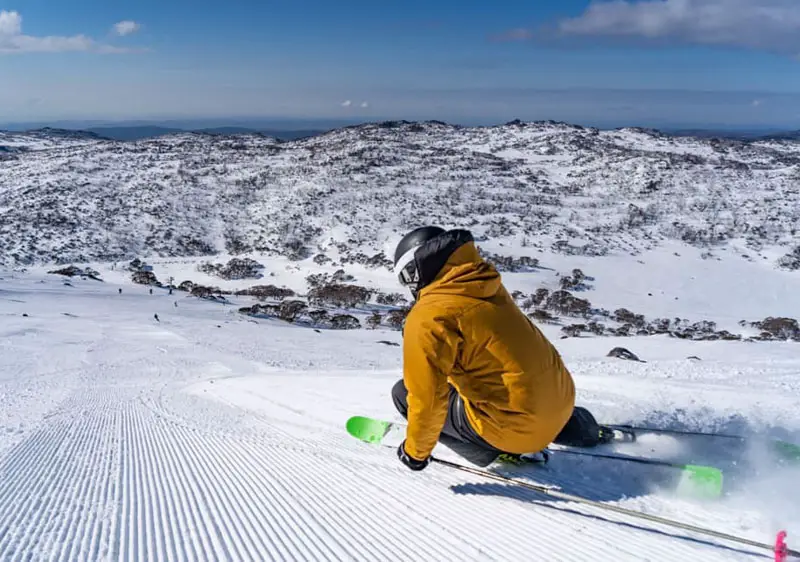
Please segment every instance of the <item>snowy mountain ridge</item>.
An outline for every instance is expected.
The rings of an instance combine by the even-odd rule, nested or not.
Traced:
[[[798,266],[797,232],[800,227],[800,143],[788,141],[741,142],[673,137],[642,129],[600,130],[549,122],[511,123],[494,127],[469,128],[438,123],[387,122],[342,128],[319,136],[284,143],[258,135],[216,136],[187,133],[133,142],[118,142],[54,132],[0,134],[0,235],[0,266],[123,260],[135,258],[258,254],[303,259],[322,254],[377,266],[385,263],[387,243],[409,228],[426,222],[471,229],[477,238],[508,254],[535,255],[536,250],[586,256],[637,254],[676,239],[712,252],[729,251],[791,270]]]

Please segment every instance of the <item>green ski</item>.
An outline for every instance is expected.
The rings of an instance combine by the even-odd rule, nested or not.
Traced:
[[[403,428],[394,423],[361,416],[355,416],[348,419],[346,426],[348,433],[352,436],[368,443],[377,444],[384,444],[383,441],[386,436]]]
[[[618,454],[597,453],[572,449],[555,445],[553,450],[563,453],[597,457],[606,459],[668,467],[681,471],[681,478],[676,489],[681,493],[701,498],[715,498],[721,496],[723,491],[723,472],[716,467],[699,465],[674,463],[657,459],[627,456]],[[392,422],[362,416],[354,416],[347,420],[346,429],[350,435],[360,440],[368,443],[392,447],[397,447],[404,437],[406,424],[402,423]]]

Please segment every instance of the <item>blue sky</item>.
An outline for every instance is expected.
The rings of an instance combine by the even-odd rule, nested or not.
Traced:
[[[387,118],[434,119],[464,123],[493,123],[514,119],[552,119],[592,125],[707,126],[800,128],[800,11],[797,0],[622,0],[590,2],[586,0],[510,0],[491,2],[468,0],[345,1],[297,0],[279,2],[240,0],[225,4],[206,0],[46,0],[0,1],[0,121],[79,119],[156,119],[210,117],[284,117],[370,120]]]

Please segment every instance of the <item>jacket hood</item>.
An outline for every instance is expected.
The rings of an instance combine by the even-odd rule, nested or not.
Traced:
[[[456,241],[452,251],[432,282],[420,290],[420,298],[430,294],[463,296],[478,299],[485,299],[495,296],[502,286],[500,274],[492,265],[483,260],[478,251],[471,236]]]

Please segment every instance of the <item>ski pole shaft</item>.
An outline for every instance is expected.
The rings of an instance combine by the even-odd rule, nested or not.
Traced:
[[[677,430],[650,428],[628,425],[611,425],[610,428],[625,431],[636,431],[665,434],[671,435],[721,438],[739,441],[743,443],[752,438],[748,438],[744,436],[731,434],[710,432]],[[773,448],[778,454],[787,459],[796,461],[800,460],[800,445],[778,439],[769,439]]]
[[[453,468],[491,479],[501,481],[518,486],[550,496],[568,501],[585,504],[601,509],[661,524],[668,526],[754,547],[775,551],[775,546],[728,534],[637,511],[591,500],[583,497],[562,492],[550,487],[530,483],[481,470],[433,457],[434,462]],[[787,554],[793,556],[800,557],[800,551],[787,549]]]
[[[743,441],[747,439],[743,436],[723,433],[719,433],[696,431],[691,431],[651,428],[628,425],[612,425],[608,427],[622,430],[637,431],[657,433],[694,436],[707,437],[723,438]]]
[[[599,453],[587,453],[580,451],[576,451],[558,448],[553,450],[563,453],[588,457],[593,457],[631,462],[643,464],[668,467],[682,469],[686,468],[685,464],[674,463],[658,459],[653,459],[633,457],[622,455],[611,455]]]

